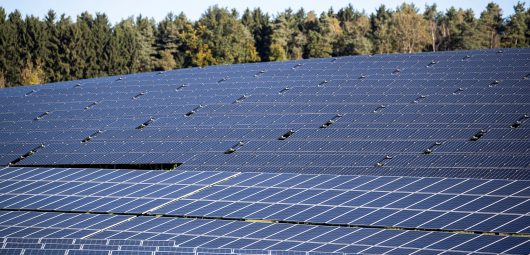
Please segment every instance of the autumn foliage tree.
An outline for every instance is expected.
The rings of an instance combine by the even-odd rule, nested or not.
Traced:
[[[21,78],[20,78],[22,85],[28,85],[41,84],[45,82],[46,80],[45,74],[41,64],[34,65],[34,64],[30,62],[27,62],[21,72]]]
[[[6,82],[5,77],[3,73],[0,73],[0,88],[5,88],[6,86]]]
[[[399,52],[410,53],[420,51],[429,43],[428,24],[426,20],[418,13],[418,9],[412,4],[402,4],[393,15],[391,21],[391,33],[393,36],[395,49]]]

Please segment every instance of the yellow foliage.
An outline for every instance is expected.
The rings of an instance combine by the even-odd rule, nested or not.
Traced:
[[[177,64],[173,56],[170,51],[166,50],[165,50],[161,52],[161,58],[158,62],[159,69],[160,68],[164,70],[171,70],[176,67]]]
[[[342,33],[342,28],[341,30],[340,22],[337,18],[331,17],[330,20],[330,32],[333,36],[337,36]]]
[[[6,80],[4,74],[0,72],[0,88],[5,88],[6,86]]]
[[[269,57],[271,61],[282,61],[287,60],[286,53],[283,47],[280,45],[276,43],[273,43],[271,46],[270,52],[271,52]]]
[[[193,58],[194,65],[199,66],[204,66],[217,64],[217,62],[214,58],[212,54],[212,52],[208,45],[209,44],[204,44],[200,43],[196,53]]]
[[[254,45],[253,41],[251,41],[249,40],[244,46],[245,53],[245,57],[244,62],[259,62],[261,59]]]
[[[428,44],[430,40],[429,38],[427,21],[420,15],[416,11],[412,6],[404,4],[392,17],[393,31],[393,35],[396,42],[397,51],[405,53],[419,52]]]
[[[37,64],[35,67],[31,61],[27,61],[26,66],[22,69],[21,76],[21,81],[22,85],[26,85],[41,84],[45,82],[46,76],[45,78],[45,73],[41,65],[42,64]]]

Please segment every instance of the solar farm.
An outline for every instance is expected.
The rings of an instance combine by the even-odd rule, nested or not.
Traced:
[[[246,254],[251,255],[431,254],[530,254],[530,49],[496,49],[410,54],[392,54],[214,66],[80,80],[0,90],[0,254],[19,255],[173,255]]]

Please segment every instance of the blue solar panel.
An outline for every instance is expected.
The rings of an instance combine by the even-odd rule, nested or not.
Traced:
[[[169,172],[143,171],[131,172],[127,170],[106,170],[94,171],[90,169],[34,169],[18,168],[18,169],[5,169],[0,176],[3,186],[0,190],[1,201],[0,206],[6,209],[28,209],[69,211],[141,213],[173,201],[231,176],[235,173],[211,172]]]
[[[1,254],[191,254],[239,254],[342,255],[347,253],[432,254],[496,253],[523,254],[529,250],[530,214],[530,117],[528,66],[529,49],[507,49],[366,56],[216,66],[91,79],[0,90],[0,167],[0,214]],[[120,170],[115,168],[135,168],[144,170]]]
[[[306,168],[311,164],[311,173],[356,174],[372,171],[378,174],[391,171],[397,175],[451,177],[528,179],[528,133],[526,125],[529,97],[525,66],[528,59],[527,49],[505,50],[502,54],[490,51],[449,52],[411,55],[379,55],[371,57],[341,57],[334,61],[327,59],[305,60],[302,65],[278,62],[212,67],[125,76],[56,83],[31,89],[19,88],[4,90],[0,94],[5,100],[0,117],[3,144],[46,144],[44,149],[20,161],[18,165],[39,165],[153,163],[186,163],[182,166],[202,171],[202,166],[249,171],[275,171],[266,167],[283,167],[281,172],[307,172]],[[15,152],[1,154],[5,164],[12,162],[30,149],[21,149]],[[233,143],[245,140],[245,145],[232,155],[222,155]],[[384,164],[385,172],[375,166],[385,154],[393,158]],[[479,142],[469,142],[470,138],[480,130],[485,131]],[[284,141],[276,141],[286,130],[293,130],[294,134]],[[77,143],[98,132],[86,145]],[[208,141],[218,141],[218,146],[210,147]],[[134,129],[147,121],[148,125],[140,130]],[[316,165],[311,158],[316,158],[324,164]],[[268,158],[276,158],[277,163],[264,160]],[[421,155],[428,149],[432,155]],[[442,145],[431,148],[436,141]],[[163,141],[168,146],[157,146]]]
[[[17,247],[21,247],[37,254],[45,254],[49,251],[67,250],[82,253],[87,253],[100,251],[145,252],[159,251],[188,253],[192,254],[203,253],[232,254],[264,254],[264,250],[272,250],[274,254],[284,254],[288,252],[294,254],[302,254],[333,253],[339,255],[358,249],[359,252],[381,249],[398,252],[401,248],[414,252],[423,247],[424,251],[437,252],[451,250],[459,252],[507,252],[523,248],[527,242],[527,238],[517,237],[487,236],[473,234],[441,233],[376,229],[340,228],[335,227],[261,223],[243,222],[238,223],[230,222],[225,224],[234,226],[221,237],[213,232],[219,221],[213,220],[204,220],[168,219],[149,217],[136,223],[151,223],[151,228],[146,228],[134,230],[133,224],[121,231],[101,231],[96,237],[107,236],[113,237],[124,236],[131,239],[96,239],[44,238],[8,238],[3,241],[5,247],[15,251]],[[185,228],[170,230],[158,228],[166,225],[173,220]],[[214,227],[210,228],[204,227],[202,231],[190,231],[201,225]],[[165,241],[155,239],[162,236],[167,236],[171,239]],[[149,237],[145,240],[133,239],[140,236]],[[465,243],[470,243],[470,246],[464,246]],[[131,221],[141,220],[137,218]]]

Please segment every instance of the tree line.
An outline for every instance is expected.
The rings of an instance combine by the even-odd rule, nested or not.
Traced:
[[[158,23],[144,16],[130,17],[112,26],[106,14],[83,12],[74,19],[64,14],[59,16],[51,9],[42,20],[34,16],[23,17],[18,10],[8,13],[0,6],[0,87],[8,87],[149,71],[200,66],[265,61],[275,61],[361,54],[398,53],[506,47],[530,47],[530,8],[519,2],[514,7],[514,13],[504,19],[500,6],[490,2],[477,18],[471,9],[452,8],[440,12],[435,4],[425,6],[423,13],[413,4],[404,3],[393,10],[382,5],[370,14],[356,10],[351,4],[337,11],[331,9],[318,15],[312,11],[286,9],[273,17],[259,9],[245,10],[241,16],[237,11],[215,6],[209,7],[197,21],[191,21],[183,12],[177,15],[170,13]]]

